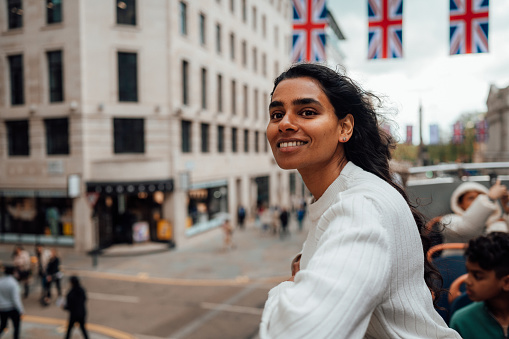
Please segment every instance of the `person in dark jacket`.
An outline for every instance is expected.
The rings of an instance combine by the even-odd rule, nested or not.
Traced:
[[[61,285],[60,281],[62,277],[62,273],[60,270],[60,259],[56,249],[52,247],[51,252],[51,256],[47,265],[46,272],[46,302],[49,303],[51,299],[51,287],[54,283],[57,289],[58,297],[62,297]]]
[[[66,339],[70,338],[72,329],[75,323],[79,323],[84,339],[88,339],[88,334],[85,327],[86,309],[86,291],[81,285],[77,276],[71,276],[69,280],[71,285],[71,288],[67,295],[65,304],[64,309],[70,312],[69,319],[67,331],[66,335]]]

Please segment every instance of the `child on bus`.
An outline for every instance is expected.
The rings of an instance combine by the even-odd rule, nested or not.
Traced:
[[[485,236],[481,236],[471,240],[465,252],[467,272],[466,287],[468,296],[475,302],[455,312],[452,317],[450,327],[456,330],[464,339],[477,338],[508,338],[509,314],[509,234],[502,232],[494,232]]]
[[[506,224],[503,220],[500,206],[497,201],[507,194],[507,190],[506,186],[501,184],[500,179],[488,189],[484,185],[474,182],[465,182],[458,186],[451,196],[450,202],[453,213],[446,215],[441,219],[441,223],[444,225],[443,238],[444,243],[465,243],[474,238],[481,235],[495,230],[500,231],[506,229]],[[453,251],[444,251],[444,255],[457,254]]]

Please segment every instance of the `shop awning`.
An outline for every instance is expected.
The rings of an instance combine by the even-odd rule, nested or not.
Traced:
[[[168,180],[145,181],[119,182],[86,182],[87,192],[94,192],[106,194],[136,194],[140,192],[145,192],[149,193],[158,191],[167,192],[172,192],[174,187],[174,179],[166,179]]]
[[[51,198],[63,198],[68,197],[66,190],[52,189],[17,189],[13,188],[13,189],[0,188],[0,196],[9,197],[18,197],[25,198],[29,197],[36,198],[34,197]]]

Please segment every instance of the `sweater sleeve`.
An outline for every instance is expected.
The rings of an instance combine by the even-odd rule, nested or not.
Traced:
[[[382,300],[384,293],[388,291],[390,258],[388,235],[382,224],[382,218],[372,202],[362,197],[354,197],[333,205],[331,214],[327,212],[325,230],[320,238],[316,251],[310,260],[307,267],[298,272],[294,282],[284,282],[272,289],[267,300],[260,325],[260,338],[306,338],[312,335],[314,339],[335,337],[340,329],[341,336],[347,338],[360,338],[364,336],[373,310]]]
[[[445,216],[442,220],[444,227],[444,235],[448,242],[466,242],[471,239],[482,234],[484,230],[487,221],[490,216],[496,209],[494,203],[490,202],[486,195],[479,195],[472,203],[470,207],[465,212],[462,216],[454,214]]]
[[[21,314],[25,313],[24,312],[24,308],[22,303],[20,294],[21,294],[20,288],[17,282],[13,279],[14,290],[13,299],[13,303],[16,309]]]

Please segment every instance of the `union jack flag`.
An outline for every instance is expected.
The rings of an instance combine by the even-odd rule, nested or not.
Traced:
[[[406,144],[412,144],[413,138],[413,126],[411,125],[407,125],[406,128]]]
[[[393,58],[401,58],[403,54],[402,40],[403,34],[402,26],[403,20],[403,0],[368,0],[368,20],[369,24],[368,41],[368,59]]]
[[[326,53],[325,49],[326,43],[326,34],[325,30],[328,21],[327,16],[326,0],[292,0],[293,14],[293,27],[292,50],[291,62],[312,61],[322,61],[326,60]]]
[[[488,52],[489,11],[489,0],[450,0],[450,55],[470,53],[484,53]]]
[[[476,130],[476,138],[477,142],[482,142],[480,143],[487,141],[488,137],[488,125],[487,120],[483,120],[476,122],[476,126],[475,124]]]
[[[457,121],[453,126],[453,136],[452,140],[454,144],[459,144],[463,143],[463,132],[464,130],[463,125],[461,121]]]

